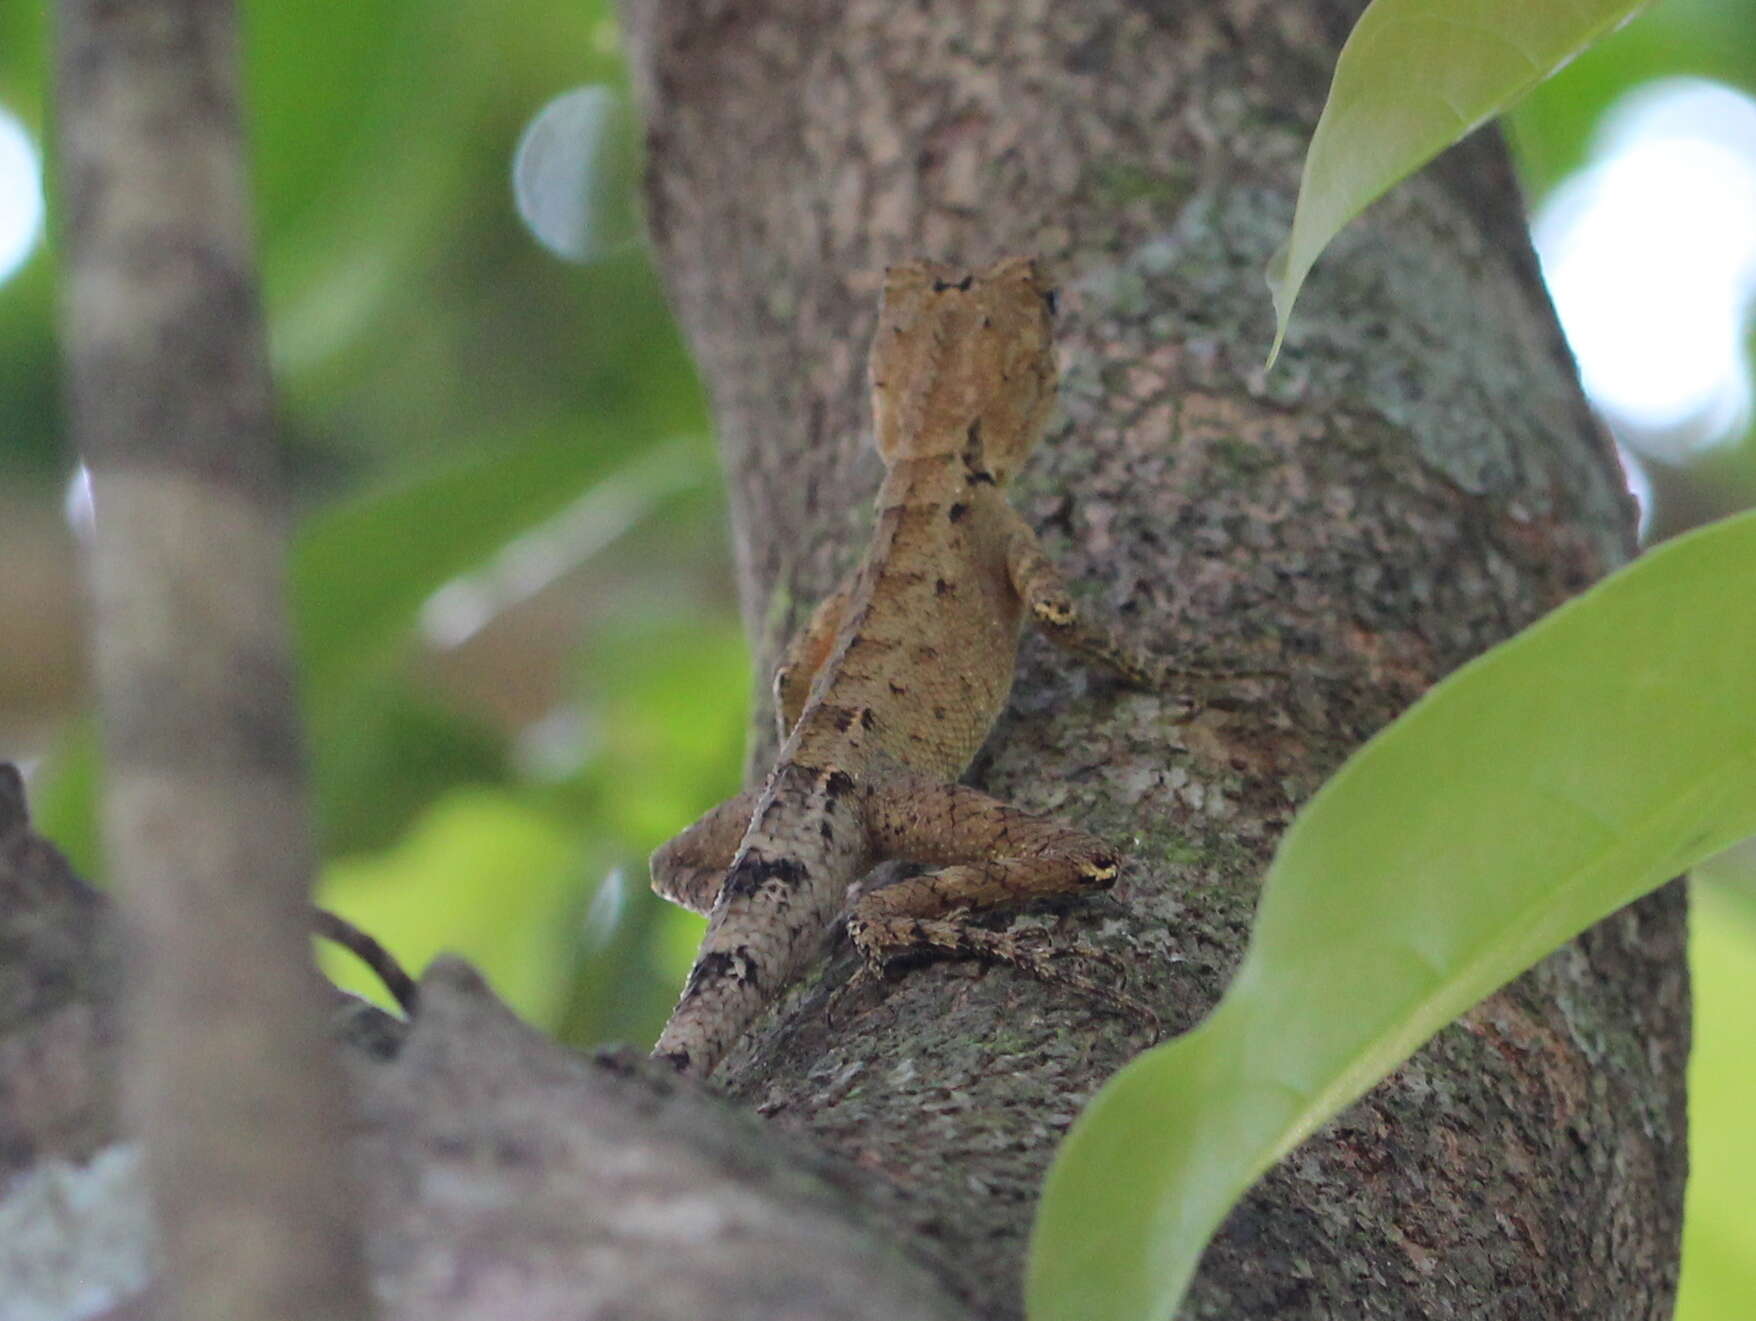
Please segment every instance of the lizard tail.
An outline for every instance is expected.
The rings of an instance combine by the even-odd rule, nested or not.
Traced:
[[[870,848],[854,781],[848,774],[783,762],[770,776],[710,915],[708,931],[676,1007],[652,1053],[686,1075],[706,1077],[747,1028],[819,948],[826,925],[839,909],[848,884],[867,868]]]

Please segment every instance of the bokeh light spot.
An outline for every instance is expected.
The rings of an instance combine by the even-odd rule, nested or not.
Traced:
[[[518,213],[537,240],[556,255],[578,264],[596,260],[633,243],[639,234],[633,196],[634,176],[631,123],[622,99],[607,87],[587,84],[550,100],[533,118],[521,136],[513,158],[513,191]]]
[[[1756,291],[1756,102],[1731,87],[1688,78],[1650,84],[1630,94],[1607,114],[1587,168],[1561,186],[1536,219],[1535,234],[1547,281],[1588,391],[1631,447],[1671,459],[1692,447],[1722,439],[1741,427],[1750,410],[1751,390],[1743,337]]]
[[[24,126],[14,115],[0,107],[0,282],[4,282],[21,266],[37,243],[42,227],[44,209],[40,157]]]

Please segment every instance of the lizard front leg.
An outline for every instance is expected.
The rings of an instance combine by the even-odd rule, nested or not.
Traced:
[[[874,850],[880,856],[939,866],[938,870],[902,880],[865,894],[856,902],[847,924],[850,936],[870,968],[879,969],[890,958],[905,951],[929,949],[1008,962],[1043,980],[1063,984],[1157,1025],[1152,1010],[1106,986],[1056,965],[1054,951],[1031,945],[1015,936],[975,927],[963,919],[972,911],[1016,905],[1030,900],[1108,889],[1119,873],[1123,854],[1103,840],[1055,820],[1027,813],[971,788],[908,775],[875,784],[868,792],[865,819]],[[1113,962],[1106,953],[1081,946],[1062,951]]]
[[[1180,681],[1210,681],[1266,676],[1275,671],[1184,667],[1157,655],[1122,632],[1111,619],[1093,617],[1075,604],[1059,569],[1042,548],[1035,532],[1017,511],[1005,505],[1006,531],[1006,562],[1009,578],[1035,625],[1058,646],[1109,669],[1131,684],[1146,688],[1166,688]]]

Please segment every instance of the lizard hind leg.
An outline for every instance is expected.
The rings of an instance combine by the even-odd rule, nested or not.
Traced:
[[[654,852],[650,862],[651,886],[658,895],[684,908],[703,915],[711,913],[760,797],[760,789],[751,789],[721,803]]]
[[[1186,684],[1284,676],[1283,670],[1188,665],[1176,658],[1156,655],[1141,642],[1128,637],[1113,619],[1087,612],[1075,603],[1059,570],[1042,549],[1034,532],[1016,511],[1007,506],[1008,533],[1006,547],[1008,575],[1033,624],[1055,645],[1111,672],[1132,686],[1178,693],[1185,715],[1193,715],[1198,704],[1180,691]]]
[[[878,855],[939,866],[936,870],[870,891],[857,901],[847,923],[850,935],[870,971],[877,972],[895,958],[913,952],[934,952],[1008,963],[1045,982],[1067,986],[1157,1030],[1158,1016],[1145,1004],[1066,965],[1070,960],[1104,963],[1120,974],[1122,968],[1112,955],[1087,945],[1055,946],[1012,933],[991,931],[967,921],[972,912],[1012,906],[1036,899],[1106,890],[1118,876],[1123,855],[1107,842],[1057,821],[1028,813],[967,787],[907,776],[875,785],[869,791],[866,822]]]

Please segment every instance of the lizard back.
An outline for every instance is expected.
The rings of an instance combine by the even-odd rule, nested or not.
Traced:
[[[1051,323],[1052,295],[1030,259],[1012,259],[971,275],[928,261],[895,266],[887,274],[870,364],[877,447],[886,464],[874,532],[833,650],[819,672],[798,726],[778,760],[860,767],[874,755],[908,768],[955,780],[965,770],[1006,702],[1015,665],[1022,605],[1007,576],[1005,486],[1033,446],[1053,405],[1056,379]],[[849,740],[847,711],[865,712],[870,736]]]

